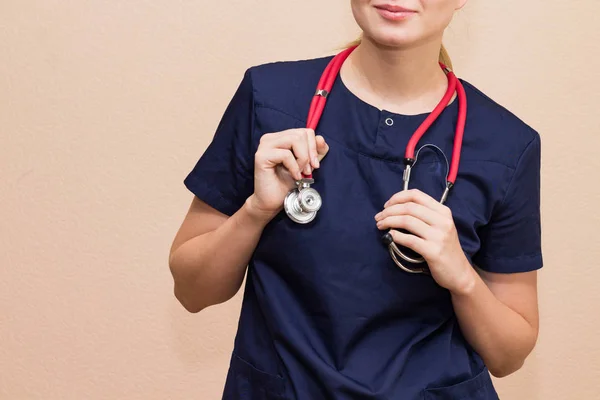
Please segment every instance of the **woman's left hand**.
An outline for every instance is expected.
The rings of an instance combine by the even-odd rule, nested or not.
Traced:
[[[384,206],[384,210],[376,215],[375,219],[380,230],[391,229],[390,233],[395,243],[415,251],[423,256],[427,262],[432,276],[439,285],[457,294],[466,293],[475,281],[473,276],[474,270],[467,259],[461,247],[451,211],[448,207],[440,203],[428,195],[416,189],[399,192],[392,196]],[[411,233],[409,235],[394,229],[403,229]]]

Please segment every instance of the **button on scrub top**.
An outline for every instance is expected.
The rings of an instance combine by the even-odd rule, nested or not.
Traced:
[[[486,366],[461,333],[448,291],[438,286],[430,276],[407,274],[394,265],[373,218],[393,194],[402,190],[403,156],[409,138],[428,114],[403,115],[377,109],[351,93],[338,75],[316,132],[325,138],[331,150],[314,173],[315,187],[321,194],[324,203],[315,220],[307,225],[294,223],[282,211],[266,226],[249,264],[240,318],[223,395],[224,399],[258,400],[373,399],[498,399]],[[494,273],[516,273],[542,268],[540,237],[540,138],[537,132],[463,79],[468,101],[468,114],[458,178],[446,204],[451,208],[464,253],[472,264]],[[272,63],[248,69],[217,127],[212,141],[184,182],[188,189],[207,204],[228,215],[233,215],[253,192],[254,157],[261,135],[305,126],[308,110],[317,82],[331,57],[308,60]],[[439,200],[445,185],[445,162],[437,152],[424,150],[412,172],[411,185]],[[459,102],[453,100],[418,144],[433,143],[450,157]]]

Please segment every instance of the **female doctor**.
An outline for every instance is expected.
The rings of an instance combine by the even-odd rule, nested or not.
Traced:
[[[229,300],[239,289],[248,269],[241,315],[223,395],[223,399],[311,399],[498,399],[489,374],[501,378],[519,369],[537,341],[538,322],[536,270],[542,267],[540,239],[540,139],[538,133],[466,81],[454,78],[446,55],[441,38],[453,15],[467,0],[351,0],[352,13],[363,32],[361,42],[340,56],[260,65],[247,70],[209,145],[184,183],[196,195],[171,248],[170,261],[177,298],[190,313]],[[312,190],[312,205],[298,208],[299,190]],[[406,169],[411,169],[410,180],[405,188]],[[296,206],[283,207],[290,198]],[[320,85],[329,76],[330,87]]]

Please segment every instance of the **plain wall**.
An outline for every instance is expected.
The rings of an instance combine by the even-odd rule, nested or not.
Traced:
[[[230,302],[190,315],[175,301],[167,262],[169,246],[192,198],[181,182],[211,140],[218,121],[247,67],[264,62],[308,58],[331,54],[359,32],[350,13],[349,0],[262,0],[200,1],[0,0],[0,399],[219,399],[240,311],[241,292]],[[600,68],[600,0],[533,0],[471,1],[448,29],[445,40],[459,76],[467,79],[540,132],[543,145],[542,203],[545,267],[540,274],[541,332],[538,345],[522,370],[495,383],[502,398],[554,400],[600,398],[600,264],[599,235],[600,165],[599,152]]]

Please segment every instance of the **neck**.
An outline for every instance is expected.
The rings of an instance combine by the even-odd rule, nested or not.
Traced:
[[[447,78],[438,63],[441,41],[434,41],[411,48],[402,49],[383,47],[365,37],[362,42],[343,65],[341,73],[345,83],[350,90],[367,102],[381,109],[404,114],[417,114],[431,111],[439,102],[447,88]]]

